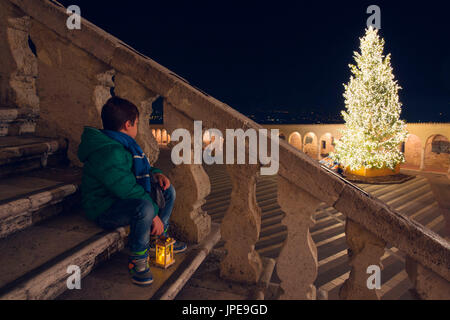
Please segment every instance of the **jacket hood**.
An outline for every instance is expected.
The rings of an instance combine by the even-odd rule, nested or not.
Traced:
[[[121,145],[120,143],[110,138],[103,133],[99,129],[92,127],[84,127],[83,133],[81,137],[81,142],[79,146],[77,154],[80,161],[84,163],[88,158],[92,154],[107,146],[116,145]]]

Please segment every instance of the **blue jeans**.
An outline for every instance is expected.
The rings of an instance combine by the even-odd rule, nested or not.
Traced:
[[[115,202],[108,210],[100,215],[96,221],[99,226],[105,229],[110,230],[120,227],[130,225],[130,234],[128,238],[128,246],[132,252],[139,252],[148,248],[150,239],[150,234],[155,213],[153,205],[151,201],[143,199],[120,199]],[[176,195],[175,188],[171,185],[168,189],[163,191],[165,202],[165,207],[159,210],[158,216],[159,216],[164,225],[164,231],[169,227],[169,220],[172,212]]]

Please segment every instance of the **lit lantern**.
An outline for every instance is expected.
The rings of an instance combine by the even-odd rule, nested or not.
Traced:
[[[175,242],[175,240],[171,238],[167,237],[159,237],[161,238],[157,239],[155,244],[156,248],[156,253],[155,262],[157,266],[161,267],[166,269],[174,263],[175,263],[173,252],[173,246]]]

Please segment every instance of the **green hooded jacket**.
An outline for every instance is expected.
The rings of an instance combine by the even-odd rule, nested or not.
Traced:
[[[148,193],[144,189],[141,185],[137,183],[132,167],[133,166],[132,155],[122,144],[110,138],[104,134],[98,129],[91,127],[85,127],[78,150],[78,158],[84,165],[81,187],[82,205],[88,219],[94,220],[104,212],[108,210],[115,201],[119,199],[145,199],[152,202],[157,215],[159,209]],[[152,173],[161,173],[161,170],[152,167]]]

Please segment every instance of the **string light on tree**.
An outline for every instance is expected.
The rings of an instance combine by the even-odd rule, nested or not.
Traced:
[[[406,140],[407,133],[405,123],[400,118],[402,104],[399,100],[398,92],[401,88],[394,78],[390,54],[384,57],[383,53],[385,41],[378,35],[378,30],[370,26],[361,40],[360,49],[361,53],[355,52],[354,57],[357,65],[350,65],[352,75],[348,84],[344,84],[345,90],[344,94],[346,111],[341,111],[346,124],[340,140],[336,142],[335,152],[330,154],[333,159],[352,170],[357,170],[361,168],[388,168],[392,169],[405,161],[404,156],[399,149],[399,145]]]

